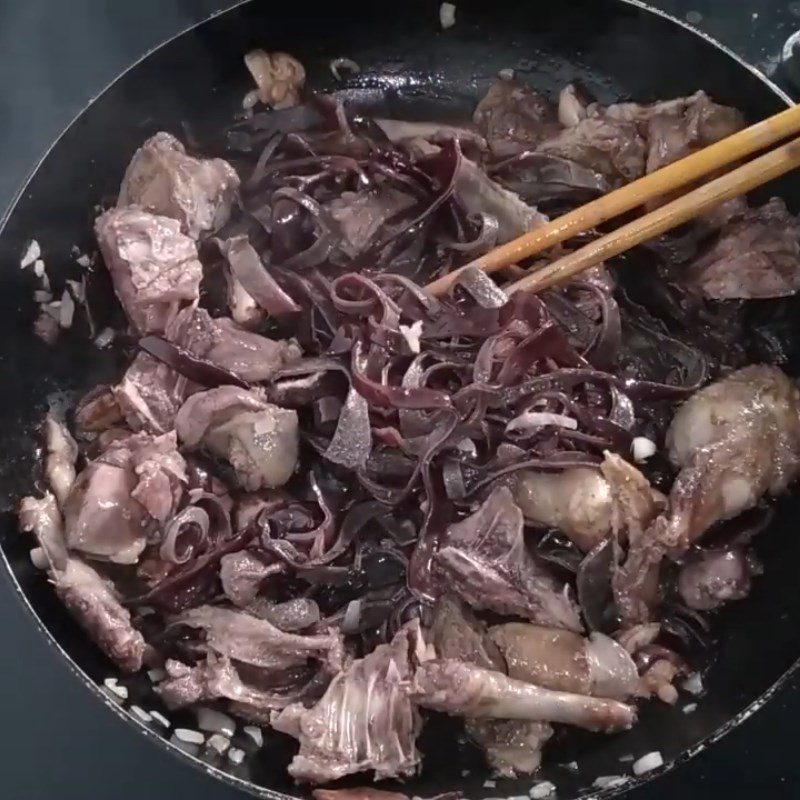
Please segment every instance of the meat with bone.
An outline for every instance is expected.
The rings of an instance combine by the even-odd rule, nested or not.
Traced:
[[[497,774],[512,778],[518,774],[529,774],[537,769],[541,760],[541,749],[554,731],[547,723],[519,720],[466,719],[465,731],[483,750],[490,765]],[[471,613],[468,608],[454,597],[445,595],[437,601],[429,632],[434,648],[439,658],[457,660],[506,674],[506,664],[498,648],[489,636],[484,624]]]
[[[607,536],[611,528],[612,499],[608,482],[598,470],[586,467],[576,467],[559,472],[520,471],[516,476],[513,486],[514,499],[526,518],[533,524],[557,528],[565,534],[584,552],[588,552]]]
[[[486,139],[494,154],[498,156],[510,155],[526,149],[531,149],[541,140],[557,131],[560,127],[555,110],[552,104],[527,85],[518,81],[498,79],[494,82],[475,109],[473,120]]]
[[[420,757],[414,742],[421,729],[421,717],[404,689],[411,679],[415,666],[426,656],[417,625],[409,625],[399,631],[390,644],[380,645],[362,659],[357,660],[333,678],[322,699],[309,709],[299,704],[290,705],[272,719],[273,728],[299,739],[300,750],[289,766],[289,773],[299,781],[323,782],[366,770],[374,770],[377,778],[410,776],[416,771]]]
[[[111,276],[114,288],[129,321],[138,334],[162,333],[182,307],[198,301],[202,269],[195,242],[180,231],[180,225],[176,220],[153,214],[134,206],[108,210],[96,220],[95,229],[101,253]]]
[[[184,460],[177,451],[175,433],[158,437],[136,434],[115,442],[97,459],[90,462],[78,476],[64,504],[67,543],[70,548],[93,558],[105,559],[124,564],[135,563],[146,545],[147,534],[154,521],[164,522],[174,512],[181,497],[186,478]]]
[[[123,178],[118,200],[118,207],[134,205],[139,206],[152,213],[177,220],[183,232],[195,239],[204,233],[218,229],[228,220],[239,185],[239,178],[232,166],[222,159],[198,159],[187,154],[182,143],[169,133],[159,132],[146,141],[135,153]]]
[[[45,436],[47,453],[45,464],[45,470],[47,481],[56,497],[60,507],[63,505],[76,479],[75,463],[78,453],[77,445],[63,422],[57,419],[51,411],[45,421]]]
[[[715,609],[728,601],[742,599],[747,596],[750,590],[752,570],[745,551],[740,548],[703,550],[690,554],[680,570],[677,585],[679,594],[688,607],[704,611]]]
[[[309,702],[317,699],[330,677],[321,670],[310,674],[302,670],[264,670],[261,676],[251,673],[244,677],[244,667],[235,665],[230,659],[210,653],[204,660],[192,666],[173,660],[166,661],[167,678],[158,687],[162,699],[168,709],[178,709],[200,702],[215,700],[228,700],[232,711],[240,716],[260,722],[268,722],[270,712],[279,710],[295,702]]]
[[[202,444],[214,453],[231,463],[243,488],[250,491],[281,486],[289,480],[297,464],[299,443],[297,413],[265,402],[253,393],[230,385],[194,394],[183,405],[176,416],[175,425],[180,440],[191,448]]]
[[[538,623],[580,631],[581,627],[578,611],[566,585],[561,584],[540,566],[526,550],[523,534],[523,515],[507,487],[499,487],[494,489],[488,498],[474,514],[448,528],[443,537],[436,561],[455,591],[472,607],[521,616]]]
[[[206,635],[206,646],[215,654],[266,669],[281,669],[305,664],[309,658],[326,662],[331,673],[337,673],[343,666],[344,650],[340,634],[333,632],[307,636],[283,632],[266,620],[254,617],[243,611],[213,606],[203,606],[187,611],[176,619],[174,623],[204,630]]]
[[[794,294],[800,287],[800,221],[787,210],[783,200],[774,198],[763,206],[747,210],[727,222],[722,228],[716,241],[689,265],[686,274],[687,285],[696,289],[708,298],[717,300],[783,297]]]
[[[508,623],[490,628],[490,636],[504,656],[510,677],[551,689],[622,700],[632,696],[638,686],[638,674],[636,666],[627,651],[612,639],[599,633],[593,633],[588,640],[570,631],[541,627],[523,623]]]
[[[67,552],[61,516],[54,495],[48,494],[42,499],[27,497],[22,500],[20,508],[20,523],[23,530],[32,531],[46,555],[50,565],[49,574],[56,593],[68,610],[107,657],[128,673],[141,669],[146,647],[143,637],[132,625],[129,613],[118,600],[112,586],[91,567]]]
[[[425,707],[455,715],[479,718],[559,722],[598,731],[613,732],[629,728],[635,722],[635,712],[632,707],[615,700],[602,699],[547,689],[453,659],[437,659],[424,662],[416,669],[409,693],[415,702]]]
[[[784,491],[800,472],[800,398],[797,388],[778,368],[763,366],[751,366],[737,371],[697,392],[678,409],[668,431],[667,442],[672,463],[681,468],[670,492],[667,510],[641,535],[631,540],[627,560],[615,578],[617,595],[627,624],[643,622],[649,618],[655,598],[651,589],[661,559],[666,555],[680,555],[716,522],[732,518],[755,505],[766,492],[775,495]]]
[[[699,391],[681,406],[674,417],[666,436],[670,458],[681,470],[670,494],[668,515],[671,547],[679,552],[700,536],[716,521],[730,518],[753,506],[764,493],[778,495],[800,474],[800,394],[792,382],[777,367],[751,366],[737,371]]]
[[[637,567],[638,553],[647,551],[645,544],[650,526],[665,506],[665,499],[661,493],[653,489],[645,477],[638,469],[615,454],[605,452],[601,470],[610,487],[612,498],[612,526],[614,563],[612,567],[612,590],[619,611],[625,625],[640,619],[642,605],[656,602],[658,591],[658,565],[651,565],[640,574]],[[620,564],[623,544],[627,544],[627,557],[624,564]],[[631,576],[634,572],[638,576],[633,590],[631,584]]]

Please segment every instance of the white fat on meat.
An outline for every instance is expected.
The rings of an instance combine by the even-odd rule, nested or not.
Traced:
[[[538,525],[558,528],[574,542],[582,551],[587,552],[606,537],[611,527],[612,497],[608,482],[598,470],[587,467],[575,467],[559,472],[519,471],[514,486],[514,499],[527,520]]]
[[[194,240],[180,231],[180,222],[167,217],[153,214],[139,207],[130,206],[108,210],[96,220],[95,230],[102,255],[110,274],[115,291],[130,322],[138,334],[162,333],[182,307],[198,301],[202,269]]]
[[[228,220],[240,181],[234,168],[222,159],[198,159],[187,154],[182,143],[169,133],[159,132],[146,141],[135,153],[127,169],[121,185],[118,202],[119,207],[137,205],[152,213],[178,220],[183,232],[195,239],[205,232],[216,230]]]
[[[203,444],[213,452],[231,463],[243,487],[249,491],[282,486],[289,480],[297,464],[299,448],[298,417],[294,410],[284,409],[261,400],[256,394],[233,386],[224,386],[193,395],[183,405],[176,416],[175,425],[180,440],[191,448]]]

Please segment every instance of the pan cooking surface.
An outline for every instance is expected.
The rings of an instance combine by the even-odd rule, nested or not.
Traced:
[[[6,263],[16,264],[27,240],[34,235],[47,250],[49,272],[68,271],[70,247],[91,248],[91,209],[103,196],[113,194],[133,150],[150,134],[162,128],[181,134],[181,120],[212,130],[233,114],[249,84],[240,56],[253,46],[284,49],[297,55],[309,70],[309,84],[318,89],[334,88],[327,62],[338,55],[355,59],[364,70],[357,85],[389,89],[385,113],[410,117],[463,116],[499,69],[513,67],[538,88],[549,92],[578,77],[603,101],[629,96],[642,100],[686,94],[701,86],[721,101],[740,106],[751,120],[777,111],[782,103],[759,79],[725,55],[667,21],[612,1],[573,2],[567,10],[548,9],[547,18],[531,20],[525,3],[493,4],[491,16],[480,4],[458,4],[458,25],[441,35],[435,6],[413,2],[396,9],[369,10],[368,4],[351,4],[328,17],[266,17],[261,6],[245,6],[177,39],[126,74],[59,141],[19,201],[0,239],[0,250]],[[689,718],[657,704],[647,705],[635,730],[614,738],[572,736],[562,748],[550,746],[548,764],[536,778],[557,784],[560,797],[577,796],[596,776],[621,774],[620,756],[659,750],[670,762],[725,726],[790,668],[800,651],[800,635],[792,621],[796,612],[794,568],[797,546],[790,522],[797,502],[790,498],[782,504],[773,530],[759,542],[768,578],[759,582],[747,602],[728,609],[720,618],[721,650],[707,681],[709,692]],[[118,372],[113,355],[101,356],[88,344],[71,340],[50,351],[30,334],[34,310],[25,276],[9,269],[1,319],[9,355],[0,366],[0,378],[17,383],[20,392],[3,394],[1,445],[9,456],[0,467],[0,480],[9,503],[3,519],[2,544],[17,582],[47,630],[95,683],[112,672],[67,617],[27,558],[28,543],[20,541],[11,509],[14,500],[29,489],[34,470],[35,430],[54,392],[77,393]],[[449,721],[437,718],[428,725],[419,745],[426,756],[422,777],[403,790],[426,797],[458,786],[470,797],[526,794],[532,780],[498,782],[496,787],[483,785],[488,775],[477,770],[477,751],[457,738]],[[298,794],[284,774],[293,746],[290,739],[277,738],[239,768],[222,761],[219,767],[263,789]],[[800,196],[790,180],[769,190],[782,195],[796,212]],[[144,680],[131,690],[131,701],[148,708],[155,707]],[[577,760],[579,772],[557,765]]]

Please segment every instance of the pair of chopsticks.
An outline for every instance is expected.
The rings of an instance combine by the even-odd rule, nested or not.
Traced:
[[[498,271],[544,251],[578,234],[685,186],[795,134],[800,133],[800,106],[794,106],[605,195],[489,252],[466,265],[430,283],[426,288],[432,295],[441,295],[454,285],[465,270],[477,268],[487,273]],[[504,289],[508,293],[524,290],[536,292],[565,281],[599,263],[676,227],[795,168],[800,166],[800,137],[789,142],[705,184],[569,254],[527,275]]]

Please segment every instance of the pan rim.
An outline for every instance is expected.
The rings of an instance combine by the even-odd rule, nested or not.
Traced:
[[[0,547],[0,555],[6,576],[10,581],[15,594],[49,645],[61,655],[60,661],[108,708],[130,728],[184,763],[250,795],[271,800],[297,800],[298,796],[276,791],[239,777],[183,750],[149,728],[139,719],[109,698],[65,650],[36,612],[20,584],[4,549]],[[790,667],[768,688],[741,711],[716,730],[663,766],[637,777],[631,777],[621,786],[601,791],[587,787],[575,800],[603,800],[621,796],[642,786],[684,764],[721,739],[759,710],[793,677],[800,667],[800,654]],[[46,149],[27,174],[0,217],[0,238],[4,233],[8,222],[33,179],[45,161],[67,133],[89,109],[126,75],[155,53],[216,18],[232,12],[258,0],[236,0],[231,4],[188,25],[147,50],[112,79],[81,108]],[[762,71],[720,41],[686,21],[641,0],[613,0],[619,3],[659,17],[699,37],[755,76],[771,92],[788,106],[796,105],[792,97]]]

